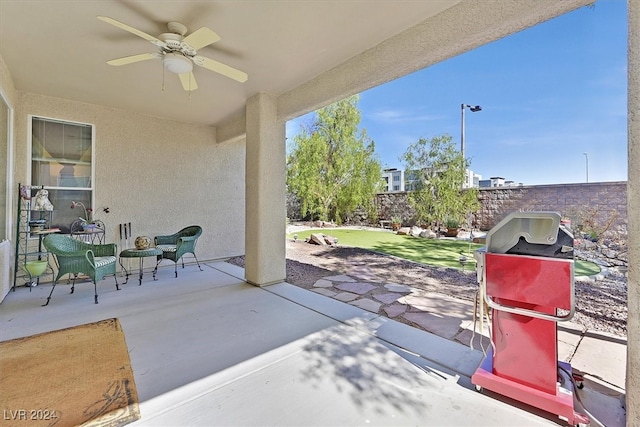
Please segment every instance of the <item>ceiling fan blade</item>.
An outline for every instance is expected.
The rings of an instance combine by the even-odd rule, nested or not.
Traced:
[[[235,80],[239,82],[243,82],[247,81],[248,77],[246,73],[224,64],[204,56],[198,55],[192,58],[193,62],[197,65],[210,70],[218,73]]]
[[[107,64],[114,66],[119,66],[147,60],[154,59],[158,57],[158,53],[146,53],[130,56],[124,57],[107,61]]]
[[[104,16],[97,16],[97,20],[98,19],[122,29],[149,41],[155,45],[159,47],[164,47],[167,45],[162,41],[155,37],[134,28],[111,18]]]
[[[206,27],[202,27],[192,33],[184,38],[183,42],[187,44],[191,47],[196,50],[209,45],[218,41],[221,39],[219,35],[210,29]]]
[[[178,74],[180,80],[183,87],[185,91],[192,91],[197,89],[198,87],[193,72],[188,72],[190,73],[186,73]]]

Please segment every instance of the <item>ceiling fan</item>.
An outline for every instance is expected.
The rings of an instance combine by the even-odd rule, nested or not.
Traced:
[[[145,53],[106,61],[108,65],[119,66],[152,59],[161,59],[165,70],[179,75],[178,76],[185,91],[192,91],[198,88],[193,71],[193,64],[218,73],[239,82],[245,82],[248,78],[246,73],[212,59],[197,54],[197,50],[220,40],[218,34],[206,27],[202,27],[186,36],[187,26],[177,22],[171,22],[167,24],[169,32],[160,34],[157,38],[111,18],[103,16],[97,16],[98,19],[129,32],[146,40],[158,47],[158,51],[153,53]]]

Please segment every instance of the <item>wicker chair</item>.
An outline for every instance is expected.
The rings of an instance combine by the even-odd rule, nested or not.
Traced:
[[[48,305],[58,280],[65,274],[70,274],[72,278],[71,294],[74,292],[75,284],[75,280],[78,273],[83,273],[90,277],[94,284],[95,304],[98,304],[97,282],[107,275],[114,275],[117,290],[119,290],[116,274],[116,258],[117,250],[115,244],[106,244],[94,245],[77,240],[66,235],[56,234],[51,234],[44,238],[43,243],[48,252],[54,256],[58,271],[50,294],[44,306]]]
[[[174,269],[176,279],[177,277],[177,262],[182,259],[182,268],[184,268],[184,261],[183,256],[189,253],[193,255],[200,270],[202,269],[195,253],[195,247],[198,239],[202,233],[202,227],[195,225],[184,228],[175,234],[162,236],[154,236],[155,247],[162,250],[162,255],[158,257],[158,263],[167,258],[175,263]]]

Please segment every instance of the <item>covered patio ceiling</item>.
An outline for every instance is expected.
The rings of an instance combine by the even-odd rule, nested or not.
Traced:
[[[92,1],[68,1],[1,0],[0,5],[0,54],[5,61],[17,90],[137,112],[177,121],[209,126],[219,126],[243,115],[247,99],[261,91],[279,97],[279,115],[285,119],[314,109],[326,103],[388,81],[580,6],[586,1],[532,0],[477,2],[459,0],[331,1],[167,1],[100,0]],[[108,16],[155,37],[166,31],[168,21],[179,21],[188,27],[187,35],[205,25],[222,37],[220,41],[199,50],[198,54],[214,59],[248,73],[248,81],[241,83],[200,67],[193,67],[199,89],[190,93],[183,90],[177,75],[163,70],[160,59],[155,59],[117,67],[105,64],[107,60],[138,54],[155,52],[157,48],[147,40],[97,19],[99,15]]]

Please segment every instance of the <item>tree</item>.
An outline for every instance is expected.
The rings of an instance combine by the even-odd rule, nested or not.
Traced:
[[[465,180],[465,173],[468,163],[456,149],[450,135],[442,135],[427,139],[421,138],[407,148],[401,159],[405,164],[406,173],[412,183],[413,191],[409,193],[409,201],[417,211],[418,221],[429,224],[441,225],[447,222],[454,222],[463,223],[469,214],[479,208],[479,203],[477,197],[477,188],[463,189],[463,184]]]
[[[300,133],[294,137],[293,146],[287,158],[287,189],[299,198],[303,217],[310,214],[314,219],[331,220],[340,223],[357,208],[362,207],[373,213],[374,194],[381,190],[381,165],[375,153],[375,143],[367,135],[364,129],[358,132],[360,113],[357,107],[358,98],[357,94],[316,111],[312,124],[306,128],[302,128]]]

